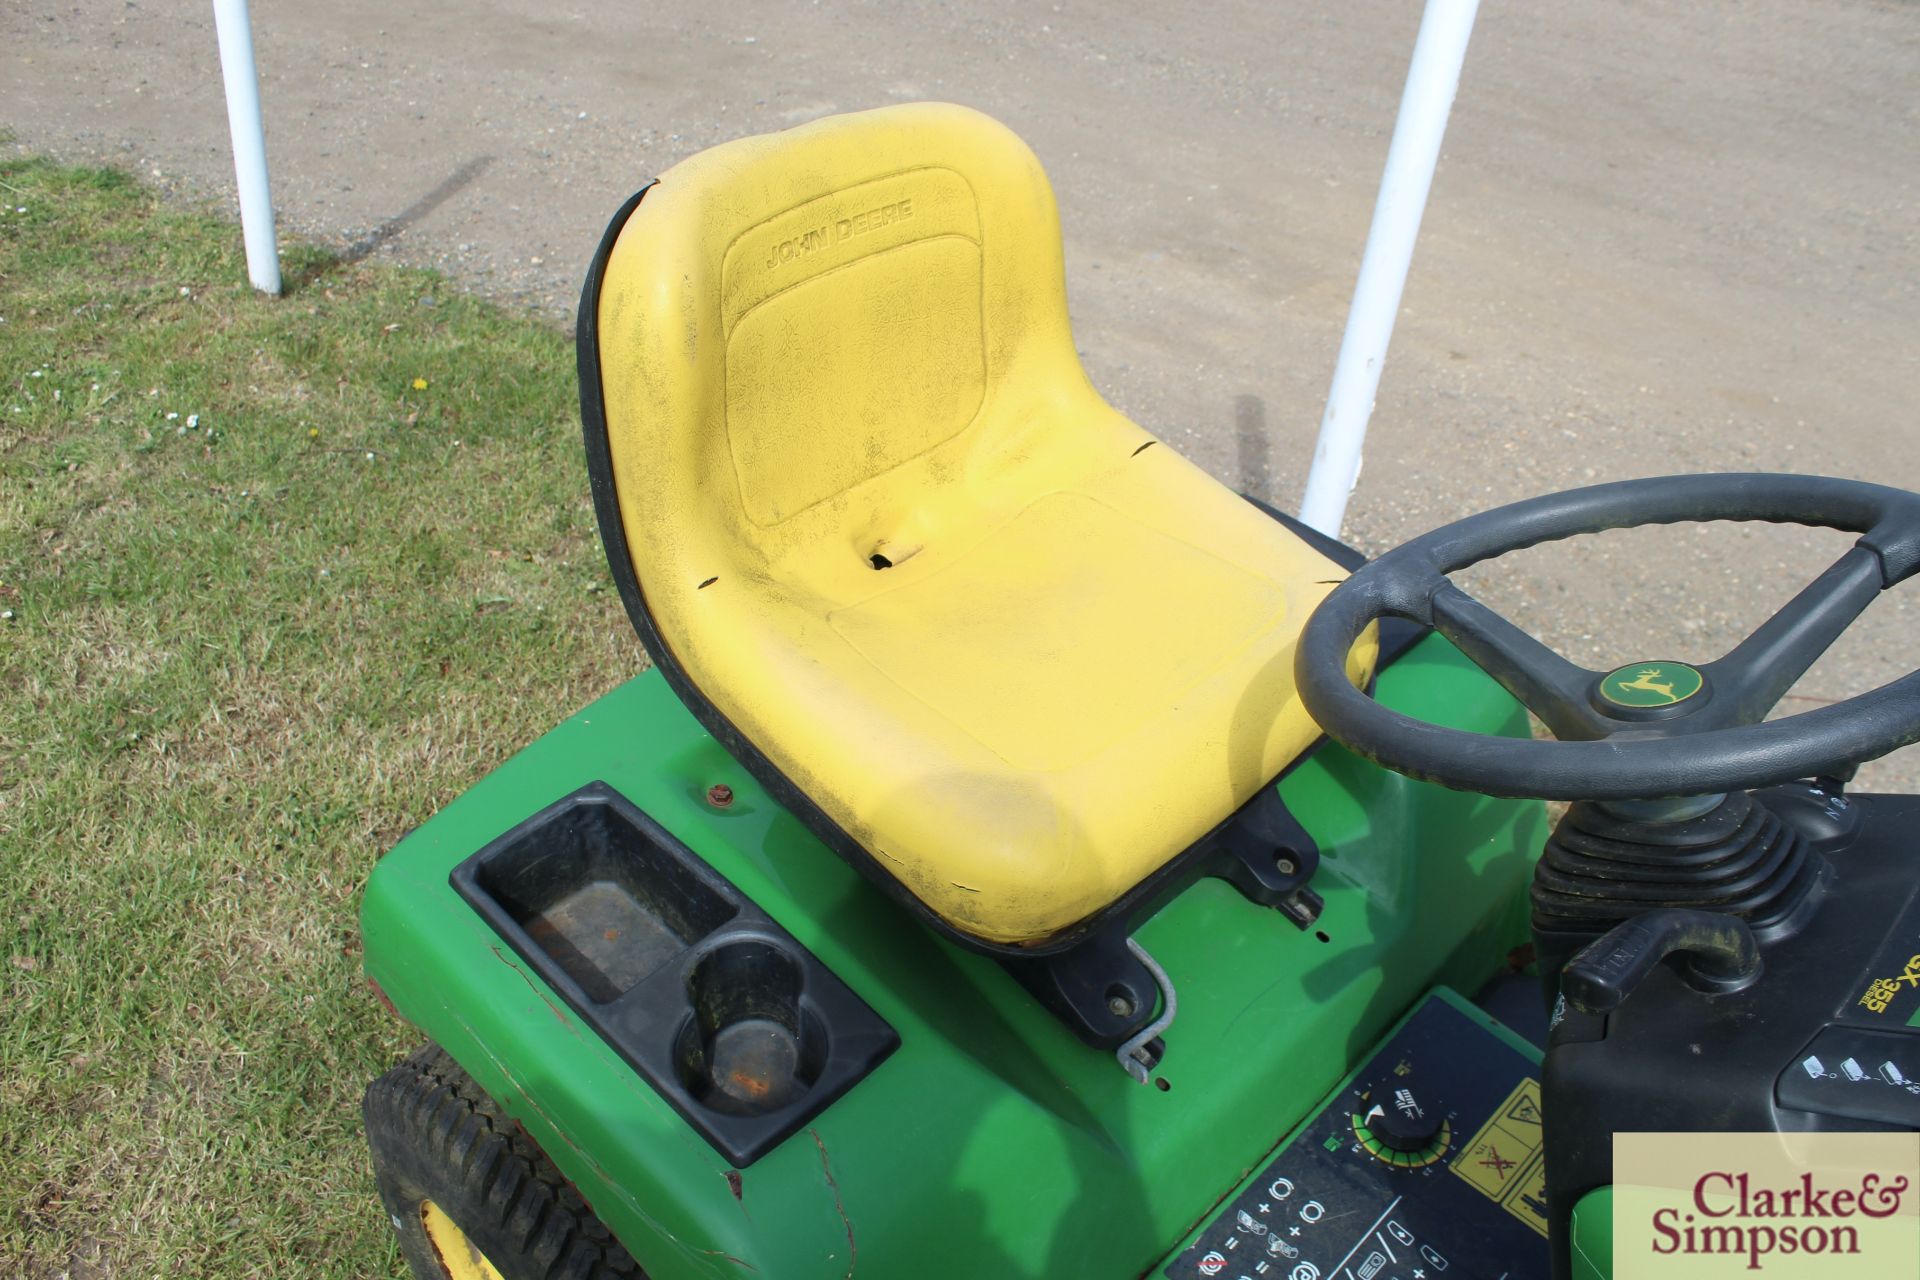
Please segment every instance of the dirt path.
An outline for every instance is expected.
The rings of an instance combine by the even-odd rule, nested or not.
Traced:
[[[998,114],[1032,142],[1055,179],[1065,222],[1076,329],[1094,379],[1121,407],[1231,483],[1294,505],[1337,344],[1419,10],[1416,3],[716,4],[422,0],[411,4],[256,2],[275,195],[284,223],[325,239],[448,269],[459,281],[566,316],[604,219],[642,179],[710,143],[840,110],[923,97],[958,99]],[[1920,6],[1888,0],[1490,3],[1484,7],[1382,392],[1350,536],[1376,548],[1469,509],[1593,479],[1696,469],[1818,470],[1920,487],[1914,420],[1920,346]],[[16,1],[0,13],[1,119],[30,148],[117,160],[196,192],[225,193],[231,174],[209,6],[187,0]],[[1531,553],[1481,589],[1593,666],[1659,653],[1713,657],[1842,545],[1771,530],[1714,528]],[[1800,708],[1882,682],[1912,664],[1915,610],[1895,595],[1796,692]],[[1871,771],[1873,782],[1920,786],[1912,751]]]

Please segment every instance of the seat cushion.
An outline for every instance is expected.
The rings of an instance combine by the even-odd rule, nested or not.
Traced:
[[[696,711],[724,721],[846,836],[949,927],[988,943],[1030,946],[1070,930],[1150,878],[1263,787],[1318,737],[1291,684],[1297,631],[1344,571],[1104,403],[1087,381],[1072,344],[1053,197],[1031,153],[1000,125],[959,107],[919,104],[836,118],[707,151],[666,173],[625,223],[607,259],[588,340],[606,435],[613,536],[627,546],[647,623]],[[1363,647],[1353,657],[1354,678],[1365,678],[1373,654]]]
[[[1285,613],[1286,593],[1273,579],[1230,562],[1173,534],[1161,532],[1082,492],[1058,491],[1040,497],[940,570],[911,578],[829,615],[835,631],[876,672],[937,712],[1011,768],[1040,774],[1072,769],[1179,700]]]
[[[722,578],[694,596],[705,615],[687,634],[695,681],[768,759],[932,910],[962,932],[1000,944],[1044,942],[1117,899],[1196,842],[1319,737],[1293,689],[1293,644],[1304,619],[1345,572],[1171,451],[1157,447],[1068,487],[1038,493],[989,528],[864,575],[865,590],[834,598]],[[1356,650],[1353,675],[1364,678],[1373,654]]]

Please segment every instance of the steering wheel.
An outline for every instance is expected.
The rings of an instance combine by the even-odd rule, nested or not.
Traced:
[[[1295,679],[1306,708],[1329,735],[1365,758],[1416,778],[1494,796],[1576,800],[1653,800],[1724,793],[1835,772],[1920,740],[1920,671],[1834,705],[1768,722],[1767,712],[1877,595],[1920,570],[1920,495],[1873,484],[1832,478],[1773,474],[1712,474],[1662,477],[1603,484],[1527,500],[1471,516],[1409,541],[1363,566],[1327,596],[1304,628],[1296,652]],[[1723,657],[1699,666],[1671,660],[1641,661],[1601,673],[1575,665],[1447,580],[1446,574],[1537,544],[1610,529],[1713,520],[1759,521],[1852,531],[1864,536],[1826,571]],[[1446,728],[1393,712],[1354,687],[1346,675],[1348,650],[1366,627],[1385,616],[1409,619],[1435,629],[1537,716],[1556,741],[1503,738]]]

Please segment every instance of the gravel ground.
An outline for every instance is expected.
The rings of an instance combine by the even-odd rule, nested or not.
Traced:
[[[254,4],[275,194],[283,224],[335,244],[424,264],[565,322],[603,220],[639,182],[705,145],[838,111],[924,97],[964,101],[998,115],[1031,141],[1054,177],[1066,230],[1072,307],[1091,376],[1119,406],[1229,482],[1291,506],[1298,498],[1417,21],[1417,3],[1019,4],[726,4],[421,0],[411,3]],[[1705,0],[1691,5],[1558,0],[1483,9],[1381,395],[1348,537],[1374,550],[1473,509],[1593,480],[1690,470],[1769,469],[1825,472],[1920,488],[1912,412],[1920,370],[1920,6],[1895,0]],[[0,117],[22,145],[71,159],[106,158],[187,193],[225,200],[232,178],[209,6],[187,0],[16,1],[0,11],[7,88]],[[1648,655],[1715,657],[1843,547],[1843,538],[1785,530],[1716,526],[1597,538],[1526,553],[1469,584],[1583,662],[1602,667]],[[1832,701],[1904,673],[1912,662],[1913,606],[1894,592],[1794,692],[1788,711]],[[1863,784],[1920,788],[1920,748],[1867,768]]]

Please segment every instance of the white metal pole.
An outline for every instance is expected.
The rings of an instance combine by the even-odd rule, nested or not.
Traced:
[[[1301,521],[1330,536],[1337,536],[1361,466],[1362,446],[1451,108],[1480,0],[1428,0],[1416,43],[1300,511]]]
[[[264,131],[247,0],[213,0],[228,112],[249,277],[255,289],[277,296],[282,288],[267,171]]]

